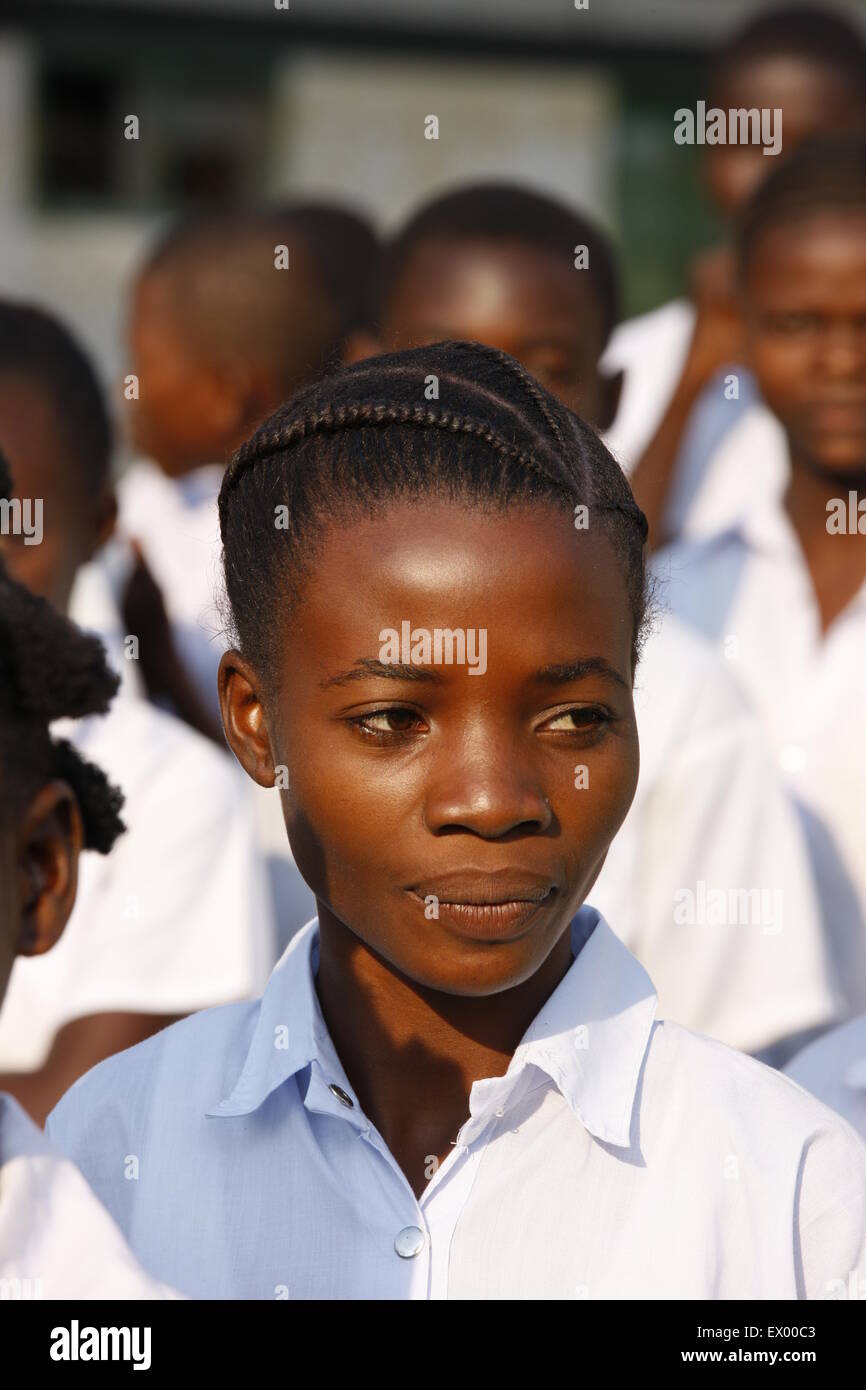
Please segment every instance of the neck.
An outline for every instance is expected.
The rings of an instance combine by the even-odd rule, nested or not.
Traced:
[[[320,959],[316,986],[322,1012],[338,1053],[366,1115],[371,1119],[417,1191],[425,1185],[421,1176],[431,1157],[444,1158],[468,1113],[468,1098],[474,1081],[505,1073],[516,1048],[533,1019],[573,963],[568,928],[538,971],[522,984],[486,997],[448,995],[415,983],[378,955],[319,903]]]
[[[809,457],[792,445],[790,450],[791,460],[791,474],[785,497],[786,510],[798,533],[813,532],[826,536],[827,502],[837,498],[847,499],[849,491],[854,490],[862,497],[866,491],[866,463],[863,469],[852,471],[849,475],[829,473],[818,468]]]

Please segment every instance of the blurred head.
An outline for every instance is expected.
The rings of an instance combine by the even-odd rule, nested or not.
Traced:
[[[225,571],[237,646],[220,665],[221,702],[227,738],[247,772],[263,786],[279,785],[295,862],[318,899],[321,921],[341,925],[415,983],[458,995],[491,995],[532,977],[558,941],[592,884],[633,796],[639,767],[631,682],[645,615],[643,547],[647,525],[619,468],[594,433],[503,352],[455,342],[368,359],[302,391],[242,446],[227,470],[219,500]],[[484,903],[491,932],[480,940],[470,909]],[[431,374],[438,382],[438,398],[427,398]]]
[[[603,235],[582,216],[552,199],[516,185],[485,184],[466,187],[427,203],[386,247],[374,290],[373,333],[357,335],[350,345],[352,358],[450,339],[475,341],[501,349],[517,359],[550,391],[599,429],[608,426],[615,412],[621,380],[605,378],[598,363],[620,309],[613,253]]]
[[[15,955],[43,954],[56,942],[74,905],[79,851],[88,847],[106,854],[123,827],[118,815],[123,800],[96,767],[84,761],[68,743],[51,737],[50,722],[105,711],[117,686],[98,641],[80,632],[45,601],[10,579],[0,560],[0,1001],[4,994]],[[0,502],[11,496],[11,485],[5,461],[0,459]]]
[[[707,180],[715,203],[726,218],[735,215],[779,161],[794,154],[806,141],[819,136],[866,130],[866,50],[859,30],[841,14],[821,8],[793,6],[771,11],[746,24],[719,52],[710,76],[708,107],[782,110],[782,148],[779,156],[765,156],[760,145],[707,145],[704,154]]]
[[[738,230],[740,272],[750,360],[764,398],[786,429],[794,464],[853,485],[855,478],[866,479],[866,137],[814,142],[784,164],[760,189],[743,213]]]
[[[139,399],[126,402],[132,443],[138,452],[153,459],[171,476],[203,464],[220,462],[260,420],[297,389],[329,368],[337,360],[344,337],[358,319],[360,296],[376,251],[374,234],[360,218],[335,208],[312,204],[274,208],[251,214],[211,216],[184,222],[170,231],[145,262],[134,287],[130,317],[131,372],[139,378]]]
[[[114,526],[116,505],[110,481],[111,431],[101,390],[89,361],[66,329],[54,318],[31,306],[0,301],[0,446],[11,468],[17,497],[41,502],[42,540],[32,545],[21,533],[0,537],[8,570],[30,589],[50,599],[60,609],[65,609],[76,572],[108,538]]]

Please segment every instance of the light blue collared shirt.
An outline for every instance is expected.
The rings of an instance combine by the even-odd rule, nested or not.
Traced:
[[[645,971],[593,908],[583,907],[570,926],[574,963],[529,1027],[504,1075],[474,1082],[466,1116],[445,1161],[426,1156],[428,1184],[418,1199],[374,1125],[363,1112],[326,1029],[315,991],[319,931],[315,919],[290,943],[260,1000],[201,1012],[99,1065],[71,1089],[48,1118],[51,1137],[80,1167],[149,1272],[194,1298],[343,1299],[718,1297],[797,1297],[844,1276],[863,1259],[866,1147],[824,1108],[765,1066],[656,1018],[656,995]]]

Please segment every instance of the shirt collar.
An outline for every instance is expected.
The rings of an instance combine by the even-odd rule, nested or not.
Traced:
[[[570,925],[575,961],[525,1033],[504,1076],[475,1082],[470,1098],[470,1115],[480,1121],[505,1095],[513,1093],[531,1065],[550,1077],[587,1130],[600,1140],[628,1148],[639,1079],[656,1012],[657,997],[649,976],[594,908],[583,907]],[[273,972],[259,1004],[258,1021],[240,1074],[232,1090],[206,1113],[212,1118],[251,1114],[279,1086],[317,1060],[334,1070],[336,1055],[318,1004],[314,982],[318,961],[318,922],[315,918],[295,936]]]
[[[785,500],[790,472],[790,457],[785,443],[785,470],[774,480],[774,484],[756,495],[732,525],[749,549],[763,552],[779,562],[794,566],[801,574],[810,594],[812,590],[812,583],[799,539],[785,507]],[[866,605],[866,581],[846,606],[852,608]],[[840,484],[839,491],[847,506],[848,490]]]
[[[38,1128],[15,1099],[7,1093],[0,1093],[0,1168],[8,1162],[21,1157],[38,1157],[56,1154],[53,1146],[42,1130]]]

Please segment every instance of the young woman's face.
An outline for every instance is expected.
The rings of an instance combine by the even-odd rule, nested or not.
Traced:
[[[866,471],[866,210],[816,214],[768,229],[755,246],[747,271],[745,291],[751,362],[765,400],[784,425],[795,450],[817,470],[854,477]]]
[[[321,905],[406,976],[429,987],[455,994],[484,996],[516,985],[532,976],[556,944],[599,873],[611,840],[626,815],[637,785],[639,754],[631,691],[633,623],[624,577],[612,545],[601,529],[576,530],[571,515],[543,503],[502,512],[433,500],[390,505],[384,516],[330,529],[276,655],[280,692],[264,711],[273,763],[286,766],[289,782],[284,808],[293,854]],[[446,635],[437,655],[437,629],[466,635],[466,664]],[[389,628],[401,639],[407,623],[415,651],[387,647]]]

